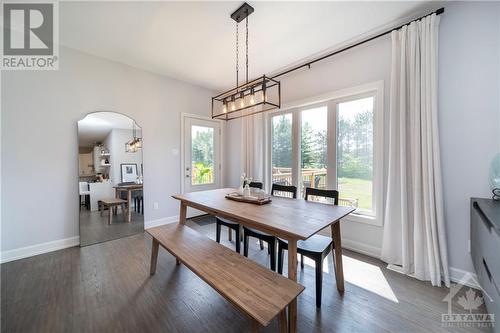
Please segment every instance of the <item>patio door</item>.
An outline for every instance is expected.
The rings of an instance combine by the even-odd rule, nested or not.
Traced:
[[[184,160],[182,173],[183,183],[183,192],[190,192],[214,189],[221,187],[221,125],[219,121],[207,119],[199,117],[185,115],[183,119],[184,121],[184,135],[183,160]]]

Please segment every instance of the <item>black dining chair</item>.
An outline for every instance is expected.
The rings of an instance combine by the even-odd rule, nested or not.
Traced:
[[[240,249],[241,235],[240,231],[241,229],[239,224],[226,219],[220,217],[216,217],[216,241],[220,244],[221,226],[227,226],[229,233],[229,240],[231,241],[232,230],[234,230],[236,234],[236,242],[235,240],[236,246],[236,252],[240,253]],[[264,184],[260,182],[250,182],[248,187],[262,189]]]
[[[268,245],[268,253],[270,256],[270,268],[274,271],[276,271],[276,237],[272,235],[262,232],[252,228],[243,227],[244,235],[243,234],[244,242],[244,256],[248,258],[249,237],[253,237],[259,239],[261,251],[263,248],[263,242],[266,242]],[[274,196],[288,197],[296,199],[297,195],[297,186],[288,186],[284,185],[272,184],[271,195]]]
[[[297,253],[301,255],[301,268],[304,268],[303,260],[303,256],[307,257],[315,261],[316,298],[316,305],[319,309],[321,306],[322,290],[322,280],[323,274],[322,269],[323,265],[323,261],[331,251],[333,257],[334,242],[332,238],[317,234],[305,240],[301,240],[297,242]],[[339,192],[335,190],[327,190],[310,188],[308,187],[305,192],[305,200],[311,200],[311,196],[320,197],[327,199],[332,199],[334,205],[338,205],[339,196]],[[282,275],[283,267],[283,252],[288,249],[288,244],[286,240],[278,239],[278,273]]]

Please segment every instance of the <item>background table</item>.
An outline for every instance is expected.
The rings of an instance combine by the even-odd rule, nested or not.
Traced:
[[[129,185],[120,185],[114,186],[115,190],[115,196],[116,198],[120,198],[120,192],[125,191],[127,192],[127,211],[126,218],[127,222],[131,223],[131,192],[139,190],[142,191],[143,187],[143,184],[131,184]]]

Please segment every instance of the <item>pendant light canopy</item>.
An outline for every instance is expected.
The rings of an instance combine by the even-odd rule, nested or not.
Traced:
[[[279,108],[281,107],[281,97],[280,82],[264,75],[252,81],[248,81],[248,17],[255,9],[246,3],[231,14],[231,18],[236,22],[236,87],[212,98],[212,119],[230,120],[252,115]],[[244,84],[239,85],[239,41],[238,24],[245,19],[246,24],[246,80]]]

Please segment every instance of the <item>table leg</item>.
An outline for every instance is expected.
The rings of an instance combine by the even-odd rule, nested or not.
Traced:
[[[113,214],[113,206],[109,206],[108,209],[109,213],[108,220],[108,224],[110,225],[112,224]]]
[[[150,275],[154,275],[156,271],[157,261],[158,254],[159,248],[159,242],[155,239],[153,237],[152,244],[151,265],[150,268]]]
[[[183,202],[181,200],[180,207],[179,218],[179,222],[180,224],[184,224],[186,223],[187,205]]]
[[[128,203],[127,212],[127,222],[130,223],[131,223],[131,190],[128,190],[127,193],[127,205]]]
[[[297,242],[294,238],[288,241],[288,278],[296,282],[297,280]],[[290,303],[288,312],[289,316],[289,333],[295,333],[297,329],[297,298]]]
[[[286,309],[282,311],[281,311],[278,316],[278,320],[279,332],[282,333],[287,333],[288,331],[288,327],[286,319]]]
[[[331,225],[332,238],[334,242],[334,264],[336,280],[337,287],[338,291],[343,292],[344,290],[344,277],[343,273],[342,254],[341,236],[340,225],[340,221],[338,221]]]

